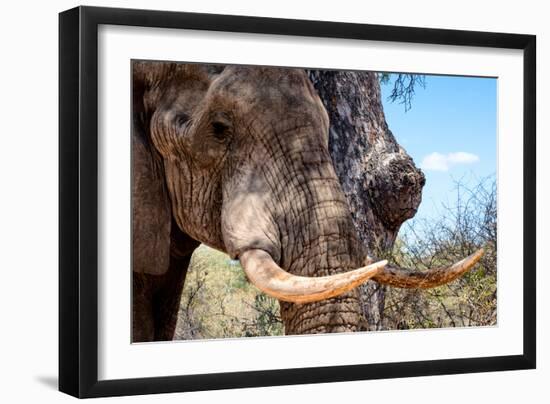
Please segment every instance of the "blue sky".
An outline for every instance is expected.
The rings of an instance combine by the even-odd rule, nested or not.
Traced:
[[[497,116],[496,103],[497,79],[449,76],[426,76],[426,88],[417,87],[412,102],[412,108],[406,112],[403,104],[389,101],[388,97],[393,87],[393,79],[387,84],[382,84],[382,95],[385,115],[390,129],[398,141],[423,171],[426,177],[426,184],[423,191],[423,199],[418,212],[415,218],[428,219],[438,216],[442,203],[452,204],[456,197],[455,181],[460,180],[467,184],[475,184],[479,179],[496,174],[496,147],[497,133],[496,120]]]

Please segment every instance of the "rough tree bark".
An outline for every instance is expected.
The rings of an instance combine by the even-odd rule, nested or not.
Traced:
[[[320,96],[329,114],[330,120],[329,146],[334,165],[347,198],[354,222],[361,239],[373,254],[381,256],[392,248],[401,225],[408,219],[414,216],[421,201],[421,192],[425,182],[424,174],[414,165],[413,160],[397,142],[386,122],[382,104],[380,86],[377,73],[367,72],[308,70],[309,76]],[[375,282],[369,282],[360,288],[360,297],[365,321],[361,328],[365,330],[380,330],[383,325],[383,317],[385,294],[385,287]]]

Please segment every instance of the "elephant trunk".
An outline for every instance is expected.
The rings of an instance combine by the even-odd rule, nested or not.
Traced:
[[[337,274],[346,274],[364,263],[366,252],[358,239],[345,197],[333,169],[332,163],[327,155],[327,160],[316,167],[315,174],[297,188],[305,191],[300,203],[294,203],[298,206],[289,212],[293,225],[287,239],[283,241],[284,258],[282,264],[289,272],[303,276],[333,276]],[[357,290],[350,290],[329,299],[303,304],[295,304],[281,301],[281,315],[285,324],[285,334],[303,334],[345,332],[356,332],[361,319],[361,310]],[[383,270],[383,265],[379,268]]]
[[[222,226],[225,244],[230,254],[240,259],[250,281],[266,293],[279,299],[281,303],[281,313],[287,334],[355,331],[360,321],[360,307],[357,293],[352,289],[379,273],[387,262],[383,261],[362,268],[367,254],[358,239],[344,195],[334,170],[327,146],[322,141],[323,137],[309,133],[315,128],[301,126],[292,131],[280,131],[290,138],[282,144],[294,147],[286,150],[270,150],[252,155],[232,168],[240,174],[226,182],[223,199]],[[258,154],[265,158],[256,160]]]

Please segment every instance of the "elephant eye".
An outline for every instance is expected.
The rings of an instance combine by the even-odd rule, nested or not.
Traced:
[[[189,116],[187,114],[183,113],[179,113],[176,117],[176,123],[178,126],[182,126],[186,124],[189,120]]]
[[[212,123],[212,128],[214,137],[219,140],[225,140],[228,134],[230,129],[229,125],[223,122],[217,121],[216,121]]]

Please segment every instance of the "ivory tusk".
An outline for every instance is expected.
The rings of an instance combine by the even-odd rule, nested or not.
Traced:
[[[383,260],[352,271],[321,277],[306,277],[293,275],[285,271],[277,265],[266,251],[258,249],[251,249],[241,254],[240,261],[250,282],[267,294],[280,300],[296,303],[310,303],[337,296],[354,288],[380,273],[388,261]]]
[[[484,253],[484,249],[479,249],[478,251],[448,267],[443,267],[432,269],[422,272],[390,266],[386,266],[373,277],[374,280],[380,283],[402,288],[421,288],[423,289],[435,287],[448,283],[456,279],[471,269],[477,263]]]

